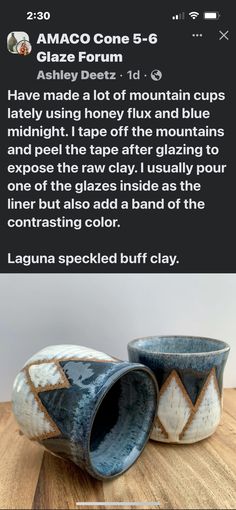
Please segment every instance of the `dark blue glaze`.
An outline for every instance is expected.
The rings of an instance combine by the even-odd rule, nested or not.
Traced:
[[[215,368],[216,375],[220,392],[222,392],[224,368],[229,354],[229,345],[222,341],[202,337],[166,336],[159,337],[151,337],[141,338],[133,341],[128,344],[129,361],[141,363],[151,368],[155,375],[160,389],[171,372],[175,370],[178,374],[194,405],[212,368]]]
[[[68,360],[68,361],[59,362],[70,384],[70,388],[65,388],[40,392],[39,397],[46,410],[61,432],[60,436],[42,440],[41,444],[53,452],[73,461],[82,468],[86,468],[93,476],[103,479],[115,476],[123,472],[130,467],[140,454],[149,436],[156,413],[157,401],[157,388],[154,377],[149,369],[138,364],[131,364],[127,362],[114,362],[78,361]]]

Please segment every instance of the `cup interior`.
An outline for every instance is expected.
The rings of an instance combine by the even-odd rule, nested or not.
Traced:
[[[115,476],[125,471],[133,464],[140,454],[149,436],[155,416],[157,403],[157,389],[156,384],[151,374],[144,369],[136,369],[128,372],[121,376],[110,388],[103,398],[96,413],[92,426],[89,451],[90,461],[93,468],[102,478]]]
[[[132,341],[129,345],[131,349],[133,348],[142,351],[149,352],[155,354],[161,353],[172,354],[200,354],[216,352],[216,351],[229,350],[229,345],[222,341],[203,337],[181,336],[159,336],[157,337],[150,337],[142,338]]]

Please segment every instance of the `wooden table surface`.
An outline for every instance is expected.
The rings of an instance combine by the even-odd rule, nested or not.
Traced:
[[[117,508],[206,509],[236,509],[236,389],[229,389],[224,391],[224,411],[221,423],[213,437],[193,445],[168,445],[150,441],[141,456],[133,467],[123,475],[112,481],[102,482],[93,479],[88,475],[82,472],[73,464],[62,460],[44,451],[41,447],[25,438],[19,430],[11,411],[10,403],[0,403],[0,509],[74,509],[89,508],[100,509],[107,508],[101,502],[122,502],[123,506],[113,506]],[[79,505],[79,503],[99,502],[101,505]],[[131,502],[138,502],[140,506],[136,506]],[[123,504],[129,502],[128,506]]]

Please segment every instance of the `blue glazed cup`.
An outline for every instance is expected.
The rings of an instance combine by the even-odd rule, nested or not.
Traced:
[[[155,374],[160,391],[159,396],[159,401],[155,423],[151,436],[153,440],[169,443],[193,443],[201,440],[211,435],[216,429],[220,421],[222,406],[223,373],[230,349],[229,345],[222,341],[208,338],[184,336],[153,336],[134,340],[128,344],[129,361],[141,363],[147,365]]]
[[[23,433],[31,439],[37,441],[52,453],[72,461],[97,479],[108,479],[123,473],[134,463],[141,453],[148,439],[155,419],[158,393],[157,385],[154,375],[146,366],[120,361],[106,354],[85,347],[70,345],[56,345],[45,348],[30,358],[15,379],[12,397],[14,414]]]

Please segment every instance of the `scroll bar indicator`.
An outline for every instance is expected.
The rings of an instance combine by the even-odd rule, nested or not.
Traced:
[[[217,11],[214,11],[210,12],[204,12],[203,15],[204,20],[218,20],[220,16],[220,13]]]

